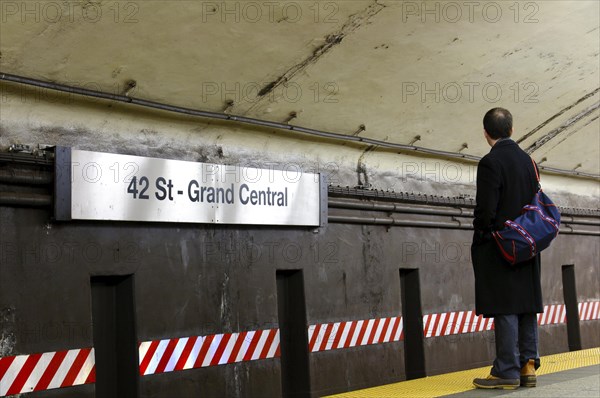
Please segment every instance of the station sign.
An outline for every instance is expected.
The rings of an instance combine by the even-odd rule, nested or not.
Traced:
[[[56,147],[55,192],[55,220],[94,220],[195,223],[316,226],[325,223],[327,187],[319,173],[305,173],[298,167],[289,165],[283,169],[270,169],[212,164],[86,151],[62,147]]]

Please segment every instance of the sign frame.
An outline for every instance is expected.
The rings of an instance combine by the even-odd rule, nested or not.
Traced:
[[[244,225],[319,227],[327,226],[328,208],[328,193],[326,176],[322,173],[311,173],[297,172],[299,182],[285,181],[276,176],[284,171],[276,169],[271,170],[220,164],[214,164],[79,150],[68,147],[55,146],[54,221],[109,221]],[[156,168],[163,167],[179,179],[179,183],[173,193],[169,187],[169,200],[164,201],[163,192],[167,179],[153,177],[145,178],[147,188],[149,180],[156,184],[151,195],[144,194],[145,201],[125,202],[131,199],[125,192],[125,182],[108,182],[107,188],[99,194],[99,189],[107,184],[87,185],[83,183],[76,167],[83,156],[91,156],[93,160],[86,164],[93,164],[95,159],[115,158],[139,162],[141,174],[156,173]],[[225,174],[220,180],[218,176],[210,181],[190,181],[186,189],[180,181],[187,176],[198,175],[205,168],[225,168],[241,173],[251,171],[270,172],[268,189],[261,191],[257,190],[267,184],[262,176],[260,181],[234,180]],[[209,204],[192,196],[191,189],[203,189],[203,193],[219,191],[224,192],[223,184],[227,184],[228,201]],[[143,206],[151,216],[140,216],[140,210],[134,215],[117,211],[123,208],[137,210]],[[89,202],[96,213],[85,207]],[[267,203],[255,198],[269,198]],[[179,203],[182,210],[173,209]],[[118,209],[110,213],[109,207]],[[172,184],[171,178],[167,183]]]

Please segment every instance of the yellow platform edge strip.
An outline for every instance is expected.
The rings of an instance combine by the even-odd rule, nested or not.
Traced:
[[[400,397],[423,398],[431,398],[464,392],[474,389],[472,379],[479,377],[487,377],[491,368],[490,366],[411,380],[329,396],[328,398],[396,398]],[[600,347],[550,355],[541,358],[541,367],[535,372],[539,376],[589,366],[600,364]]]

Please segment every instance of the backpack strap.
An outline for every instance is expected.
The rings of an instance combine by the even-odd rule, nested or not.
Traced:
[[[536,177],[536,178],[538,185],[538,191],[542,190],[541,189],[540,178],[537,164],[535,162],[531,156],[530,158],[532,162]]]
[[[536,176],[537,181],[539,184],[540,180],[538,168],[535,162],[531,156],[530,158],[531,160],[533,165]]]

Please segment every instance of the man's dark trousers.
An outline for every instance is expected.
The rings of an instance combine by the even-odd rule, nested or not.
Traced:
[[[537,316],[534,312],[533,314],[507,315],[498,315],[494,317],[494,323],[496,350],[496,356],[491,373],[494,376],[504,379],[519,379],[521,369],[529,359],[535,359],[535,368],[539,367],[538,344]]]

